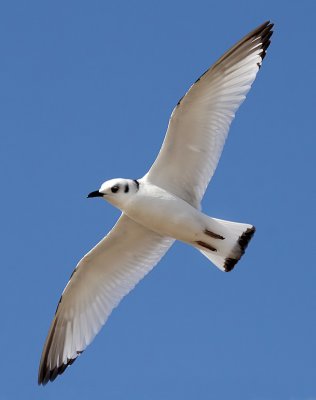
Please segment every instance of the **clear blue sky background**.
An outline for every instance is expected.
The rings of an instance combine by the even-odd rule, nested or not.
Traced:
[[[1,232],[1,376],[0,399],[92,399],[173,400],[177,399],[256,400],[310,400],[316,398],[315,147],[315,2],[263,1],[120,1],[41,1],[2,1],[0,8],[1,65],[0,102]],[[231,274],[221,273],[195,250],[178,242],[153,272],[122,302],[91,346],[64,375],[44,388],[37,386],[37,368],[43,344],[61,292],[78,260],[107,233],[119,215],[118,211],[102,201],[85,199],[87,193],[98,188],[103,181],[113,177],[140,177],[148,170],[160,147],[172,108],[194,80],[226,50],[244,35],[268,18],[275,22],[275,32],[267,57],[252,89],[237,115],[216,174],[203,201],[203,210],[211,216],[256,224],[257,233],[243,260]]]

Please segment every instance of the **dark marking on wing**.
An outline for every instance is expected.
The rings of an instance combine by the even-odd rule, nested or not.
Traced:
[[[59,300],[55,311],[55,315],[56,315],[62,300],[63,295],[61,295]]]
[[[204,232],[207,235],[213,238],[222,240],[226,239],[224,237],[220,235],[208,230],[209,229],[205,229]]]
[[[55,316],[57,312],[62,300],[63,296],[63,294],[62,294],[59,300],[55,311]],[[68,281],[69,282],[77,271],[77,266],[72,272]]]
[[[217,250],[212,246],[205,242],[201,241],[196,241],[197,244],[209,250],[216,252]]]
[[[185,96],[185,95],[181,97],[176,106],[177,108],[179,106],[182,100]]]
[[[197,80],[196,80],[194,84],[195,84],[199,81],[200,81],[201,78],[208,72],[210,68],[208,68],[203,74],[199,76]]]
[[[275,24],[271,23],[266,26],[266,28],[262,31],[261,35],[262,41],[262,52],[260,55],[262,60],[264,59],[266,55],[266,51],[269,46],[271,42],[270,39],[273,33],[272,29],[274,25]]]
[[[66,370],[67,367],[73,364],[76,359],[84,352],[82,351],[76,351],[77,355],[75,358],[69,359],[67,357],[67,362],[58,367],[56,367],[50,370],[47,366],[47,357],[46,355],[46,360],[44,360],[45,364],[43,362],[43,365],[39,375],[38,382],[39,385],[46,385],[49,381],[53,381]],[[47,353],[47,355],[49,351],[49,347]]]
[[[251,42],[256,40],[260,40],[262,52],[260,53],[261,61],[265,58],[267,48],[268,48],[271,42],[270,39],[273,33],[272,29],[274,24],[267,21],[261,25],[247,35],[242,39],[235,45],[230,49],[221,57],[196,80],[193,86],[201,80],[201,79],[206,73],[215,68],[228,58],[234,53],[243,45],[247,42],[251,43]],[[178,101],[176,107],[180,106],[179,105],[188,92]],[[257,63],[258,67],[261,68],[261,63]],[[249,55],[252,51],[249,47]]]
[[[75,268],[72,272],[69,279],[70,280],[73,276],[77,270],[77,268]]]
[[[58,320],[55,316],[55,320],[53,324],[47,344],[45,347],[45,353],[41,367],[40,372],[39,370],[38,382],[39,386],[41,384],[45,385],[48,381],[49,379],[48,374],[47,363],[48,355],[52,342],[54,334],[55,334],[56,326]]]
[[[260,55],[261,59],[265,58],[266,51],[270,44],[270,40],[269,40],[273,33],[272,29],[274,24],[267,21],[261,25],[248,34],[235,45],[230,49],[213,65],[212,69],[221,64],[224,60],[228,58],[235,52],[243,45],[247,42],[252,42],[255,40],[261,39],[261,49],[263,50]]]
[[[200,76],[199,77],[194,83],[195,84],[199,81],[200,81],[201,78],[208,72],[210,68],[209,68]],[[183,99],[186,95],[185,93],[185,95],[181,97],[176,106],[177,107],[178,107]]]

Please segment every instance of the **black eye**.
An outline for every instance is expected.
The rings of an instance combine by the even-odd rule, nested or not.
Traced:
[[[120,187],[118,186],[120,185],[114,185],[111,189],[112,193],[114,193],[118,192]]]

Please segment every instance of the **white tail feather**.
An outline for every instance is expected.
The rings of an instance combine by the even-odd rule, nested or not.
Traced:
[[[202,244],[201,240],[198,244],[197,249],[221,270],[227,272],[231,271],[242,256],[255,231],[255,227],[251,225],[212,218],[209,218],[209,225],[206,233],[209,237],[206,243],[211,243],[209,246],[215,250],[207,249]],[[218,236],[222,238],[216,238],[215,236]]]

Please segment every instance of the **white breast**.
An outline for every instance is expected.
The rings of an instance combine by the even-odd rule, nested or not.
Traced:
[[[168,236],[186,242],[190,242],[192,238],[200,233],[203,226],[203,214],[181,199],[154,185],[142,183],[139,191],[128,203],[123,210],[130,218],[151,230],[164,236]]]

